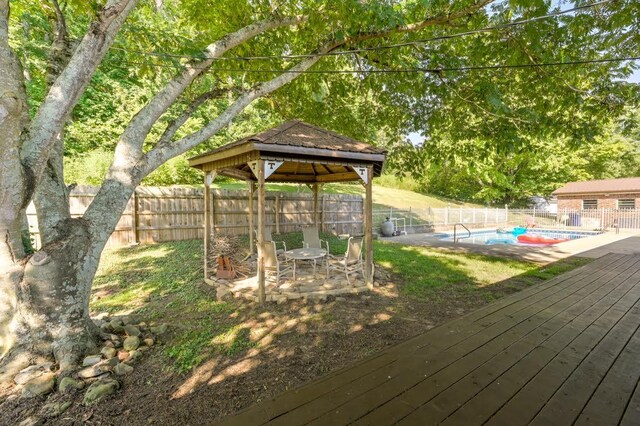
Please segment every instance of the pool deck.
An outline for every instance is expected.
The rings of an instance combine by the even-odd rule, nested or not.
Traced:
[[[614,240],[609,246],[592,249],[586,248],[578,252],[594,258],[608,250],[613,252],[602,256],[590,263],[541,284],[503,298],[487,306],[297,389],[261,403],[223,421],[227,425],[302,425],[341,425],[345,424],[374,425],[400,424],[407,425],[525,425],[627,425],[640,424],[640,236]]]
[[[622,232],[618,234],[611,232],[573,240],[551,246],[542,247],[498,244],[494,245],[468,244],[461,242],[457,244],[447,241],[443,241],[431,234],[412,234],[386,238],[380,238],[381,241],[408,245],[433,247],[458,252],[467,252],[509,257],[521,259],[543,264],[551,263],[572,256],[577,256],[591,258],[598,258],[607,253],[619,253],[626,254],[636,252],[640,246],[640,232]]]

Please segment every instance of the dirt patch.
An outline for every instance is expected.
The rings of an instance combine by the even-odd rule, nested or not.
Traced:
[[[8,389],[0,397],[1,425],[27,424],[86,425],[130,425],[167,424],[193,425],[207,423],[235,413],[254,404],[300,386],[328,373],[346,366],[484,305],[500,297],[523,289],[537,280],[515,278],[472,292],[459,291],[449,287],[434,291],[428,301],[417,301],[402,294],[398,277],[390,276],[369,294],[331,298],[325,302],[291,302],[282,305],[268,304],[264,306],[238,301],[227,302],[232,306],[223,316],[201,315],[196,318],[178,315],[162,319],[169,323],[169,334],[148,352],[135,366],[135,372],[121,379],[121,388],[115,395],[92,407],[82,406],[82,391],[64,395],[56,393],[46,398],[26,400],[9,396]],[[194,370],[184,374],[177,373],[165,349],[196,321],[225,321],[225,317],[241,325],[235,341],[226,346],[226,351],[210,352]],[[73,405],[59,417],[47,416],[45,405],[73,400]],[[156,302],[166,304],[171,303],[171,297]],[[203,291],[213,294],[212,290],[203,284]]]

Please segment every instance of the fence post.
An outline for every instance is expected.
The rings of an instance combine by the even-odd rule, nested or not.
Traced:
[[[509,223],[509,206],[505,204],[504,207],[504,221],[507,222],[507,226]]]
[[[533,215],[532,215],[534,223],[535,223],[536,213],[536,208],[534,205],[533,210]]]
[[[449,206],[445,207],[445,214],[444,221],[444,225],[448,225],[449,219],[448,221],[449,215]]]
[[[216,235],[216,203],[215,190],[210,188],[209,190],[210,196],[211,221],[211,231],[212,235]]]
[[[496,223],[500,222],[499,221],[498,217],[499,213],[499,210],[496,206],[495,211],[495,213],[494,218]]]
[[[460,205],[459,210],[459,221],[461,224],[462,220],[462,208]]]
[[[320,229],[323,233],[324,231],[325,211],[326,206],[325,205],[325,201],[326,199],[325,194],[322,194],[321,197],[321,202],[320,221]]]
[[[472,223],[475,224],[476,222],[476,208],[474,208],[476,207],[472,208]]]
[[[600,222],[600,226],[604,231],[605,226],[605,207],[601,208],[601,215]]]
[[[484,223],[487,224],[488,220],[488,209],[489,208],[485,207],[484,212]]]
[[[133,244],[139,244],[139,224],[138,203],[138,199],[137,192],[138,191],[134,190],[133,197],[133,201],[132,220],[132,224]]]
[[[280,200],[281,194],[276,192],[275,197],[275,213],[274,211],[275,226],[276,230],[275,231],[276,234],[280,234]]]

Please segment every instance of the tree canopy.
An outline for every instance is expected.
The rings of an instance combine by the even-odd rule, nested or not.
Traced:
[[[637,85],[624,82],[636,65],[635,61],[588,62],[639,56],[638,3],[632,1],[579,2],[490,2],[452,24],[428,26],[418,32],[401,32],[342,45],[288,85],[255,102],[205,143],[167,162],[143,181],[148,184],[197,183],[200,177],[186,165],[186,157],[261,130],[289,118],[299,118],[390,149],[390,172],[414,175],[428,191],[487,203],[520,201],[533,194],[547,194],[566,180],[630,175],[639,168],[628,164],[637,149],[633,138],[620,133],[618,120],[638,99]],[[301,59],[295,55],[312,53],[324,39],[343,40],[420,20],[447,7],[447,2],[417,1],[275,2],[169,0],[142,4],[131,14],[70,118],[65,130],[65,175],[68,182],[100,184],[112,159],[113,148],[132,117],[184,64],[203,57],[202,50],[212,41],[251,22],[269,16],[308,16],[303,24],[265,32],[228,52],[188,87],[182,98],[154,125],[145,144],[150,147],[159,139],[168,123],[180,114],[182,108],[206,92],[212,94],[181,127],[174,138],[190,134],[221,113],[241,91],[269,79]],[[12,42],[25,65],[32,114],[47,91],[47,66],[56,20],[51,2],[14,2]],[[63,1],[71,46],[77,43],[101,4],[97,2]],[[426,140],[417,149],[403,141],[408,132],[421,132]],[[582,62],[574,65],[535,65],[573,62]],[[491,70],[472,67],[499,66]]]

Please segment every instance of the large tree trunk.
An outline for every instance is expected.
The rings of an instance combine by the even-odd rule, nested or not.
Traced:
[[[94,21],[65,69],[56,81],[30,124],[21,66],[8,43],[9,0],[0,0],[0,111],[0,151],[3,155],[0,165],[0,382],[12,377],[20,368],[44,358],[54,358],[63,370],[73,366],[93,343],[97,329],[89,319],[89,301],[91,284],[97,268],[100,254],[108,237],[104,229],[109,223],[95,225],[99,232],[92,233],[87,219],[69,219],[65,190],[59,166],[62,154],[61,145],[55,143],[63,128],[65,120],[82,93],[125,19],[139,0],[109,0]],[[26,255],[22,238],[22,226],[26,208],[44,172],[48,174],[40,193],[49,200],[51,209],[39,215],[45,232],[43,249],[30,257]],[[115,211],[116,223],[120,213]],[[24,131],[30,125],[30,131]]]
[[[86,349],[94,344],[95,329],[90,320],[88,307],[90,286],[97,267],[97,262],[89,255],[92,245],[87,223],[82,219],[71,219],[58,226],[58,238],[48,244],[22,264],[22,278],[15,288],[16,309],[11,320],[12,326],[10,330],[13,345],[5,357],[3,366],[6,373],[13,374],[17,369],[35,361],[54,358],[63,370],[75,365]]]

